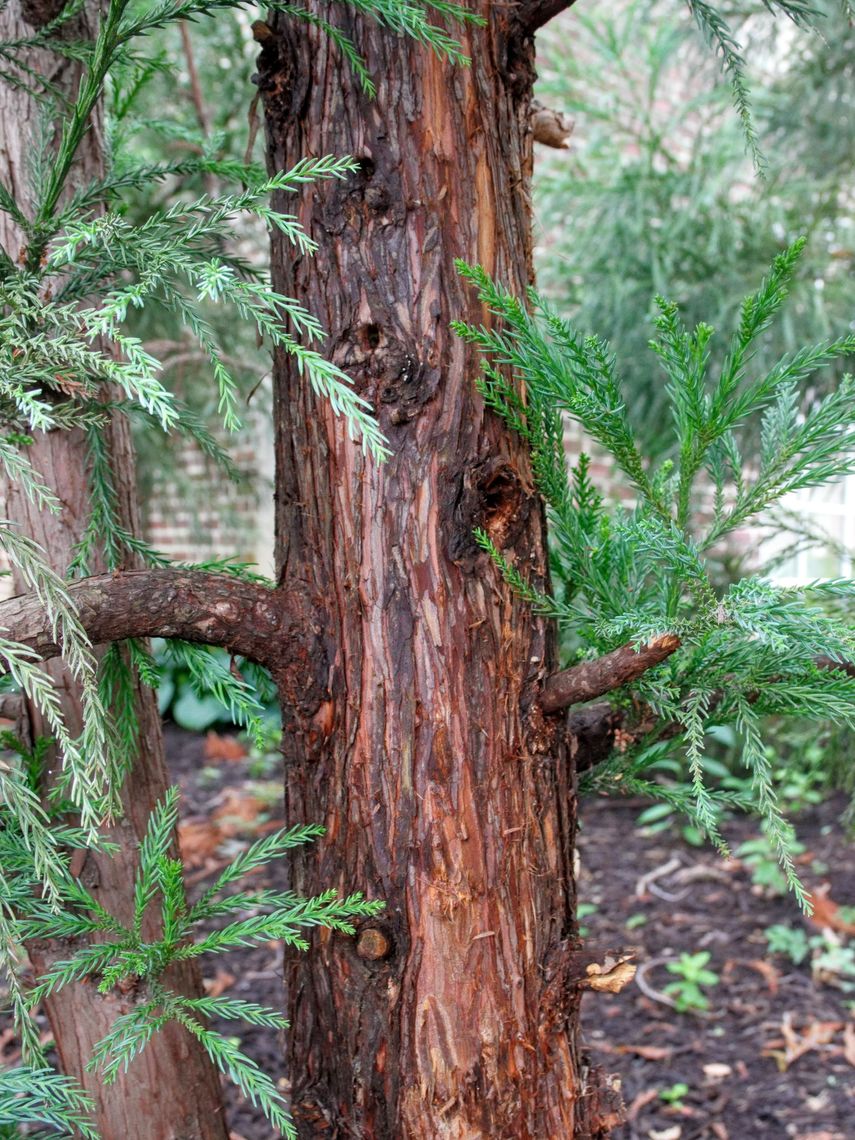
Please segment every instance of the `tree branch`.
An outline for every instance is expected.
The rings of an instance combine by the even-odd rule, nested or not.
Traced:
[[[225,574],[174,568],[165,568],[96,576],[69,583],[68,589],[87,634],[94,645],[131,638],[156,636],[220,646],[268,667],[277,674],[309,650],[308,644],[318,631],[307,594],[298,590],[275,590]],[[0,602],[0,624],[17,640],[31,647],[43,660],[61,655],[42,604],[32,593]]]
[[[531,35],[564,10],[572,6],[575,0],[523,0],[519,8],[518,17],[525,33]]]
[[[554,713],[573,704],[592,700],[636,679],[649,669],[665,660],[680,647],[681,641],[675,634],[663,634],[637,649],[630,643],[592,661],[586,661],[551,676],[545,682],[540,703],[544,713]]]
[[[615,709],[607,702],[599,702],[569,714],[565,725],[573,754],[578,754],[577,773],[592,768],[608,759],[615,746],[625,750],[656,729],[655,741],[670,739],[686,730],[679,722],[659,720],[653,710],[648,705],[636,706],[631,710]],[[837,670],[855,678],[855,662],[839,662],[824,656],[815,658],[815,665],[820,669]],[[713,694],[708,710],[711,714],[726,696],[723,690]],[[759,698],[760,692],[747,696],[752,703]]]

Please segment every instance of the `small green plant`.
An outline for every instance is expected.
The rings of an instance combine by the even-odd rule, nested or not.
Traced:
[[[811,947],[807,934],[803,928],[785,924],[775,924],[765,929],[768,952],[784,955],[795,965],[801,965],[809,956]]]
[[[196,645],[176,640],[155,639],[152,646],[153,684],[157,687],[160,715],[169,715],[180,727],[193,732],[203,732],[219,724],[244,726],[253,747],[263,746],[269,739],[268,721],[275,716],[275,687],[266,671],[253,663],[234,659],[223,649]]]
[[[282,739],[282,729],[279,717],[264,719],[262,735],[260,739],[251,740],[248,757],[248,771],[251,778],[255,780],[263,780],[268,779],[281,769],[282,761],[281,743]]]
[[[584,938],[588,937],[590,932],[590,928],[582,922],[582,920],[598,912],[598,907],[595,903],[579,902],[576,913],[580,923],[578,930],[579,937]]]
[[[855,990],[855,943],[832,930],[826,929],[817,934],[809,936],[803,928],[782,924],[777,924],[766,928],[765,933],[769,952],[784,955],[798,967],[809,959],[814,980],[822,984],[829,984],[848,992]]]
[[[117,1018],[109,1034],[97,1045],[88,1067],[99,1070],[106,1085],[112,1083],[168,1021],[176,1021],[199,1040],[215,1064],[238,1085],[245,1096],[260,1107],[274,1127],[290,1138],[296,1136],[283,1098],[270,1078],[237,1048],[233,1040],[209,1028],[206,1019],[215,1016],[279,1030],[288,1025],[278,1012],[250,1002],[221,996],[189,998],[169,988],[162,976],[170,963],[278,940],[303,951],[309,948],[303,932],[318,925],[352,935],[352,919],[377,914],[383,903],[366,901],[360,893],[341,899],[333,889],[311,899],[264,888],[232,890],[246,875],[320,835],[324,829],[315,825],[299,826],[263,837],[236,856],[211,887],[192,905],[187,902],[181,861],[172,854],[171,845],[177,821],[179,791],[173,787],[151,816],[140,854],[140,866],[133,889],[134,909],[132,922],[126,927],[103,908],[78,880],[65,876],[57,909],[27,891],[32,882],[14,883],[18,916],[13,927],[17,942],[40,938],[72,940],[84,936],[100,939],[48,968],[27,997],[30,1009],[63,986],[83,980],[92,981],[103,995],[118,987],[134,997],[131,1010]],[[153,940],[143,937],[144,921],[158,902],[160,936]],[[219,921],[216,930],[199,930],[213,920]]]
[[[767,894],[774,895],[784,895],[787,890],[787,879],[782,871],[773,846],[768,837],[762,836],[742,843],[736,850],[735,855],[750,869],[752,882]],[[804,853],[805,849],[804,845],[793,839],[790,846],[791,853],[794,857]]]
[[[684,1082],[678,1082],[669,1087],[661,1089],[658,1095],[660,1099],[675,1109],[680,1109],[684,1107],[683,1102],[683,1098],[690,1092],[690,1086]]]
[[[627,930],[633,930],[644,926],[648,921],[647,915],[640,913],[634,913],[628,917],[624,925]]]
[[[811,963],[812,974],[815,980],[832,985],[846,992],[855,991],[855,944],[826,929],[821,934],[809,940],[813,951]]]
[[[700,951],[694,954],[682,953],[676,962],[667,962],[666,967],[669,973],[679,976],[676,980],[665,986],[664,992],[674,998],[676,1009],[680,1012],[692,1012],[705,1011],[710,1008],[710,1002],[703,989],[717,986],[720,980],[719,975],[706,968],[712,955],[707,951]]]

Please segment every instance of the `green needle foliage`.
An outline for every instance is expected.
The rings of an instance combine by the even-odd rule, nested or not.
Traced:
[[[626,752],[616,752],[592,777],[593,786],[632,793],[644,791],[670,799],[716,840],[721,812],[735,797],[708,787],[703,764],[706,733],[714,726],[732,722],[742,738],[742,760],[751,775],[751,798],[794,892],[805,902],[792,862],[792,831],[779,809],[760,727],[766,713],[855,724],[855,681],[842,666],[854,660],[855,632],[843,609],[855,596],[855,582],[841,579],[786,590],[755,574],[720,589],[710,568],[717,547],[792,491],[820,485],[855,470],[855,380],[847,375],[830,395],[813,399],[809,382],[816,371],[855,350],[855,336],[849,335],[788,354],[764,371],[754,370],[758,342],[782,306],[803,245],[800,240],[778,256],[759,289],[745,300],[721,368],[710,366],[711,326],[684,327],[678,308],[661,297],[652,348],[666,377],[675,460],[649,461],[628,420],[624,390],[608,343],[595,336],[583,336],[532,291],[529,309],[478,268],[458,267],[499,320],[497,327],[456,326],[458,333],[484,353],[484,371],[479,386],[488,404],[530,444],[536,483],[549,508],[556,592],[528,581],[483,531],[477,536],[509,581],[535,607],[556,617],[566,630],[572,663],[671,632],[681,637],[681,649],[612,699],[643,726]],[[634,506],[610,506],[592,484],[586,456],[568,473],[563,444],[564,415],[574,419],[610,456],[634,496]],[[689,785],[662,788],[651,780],[658,762],[677,747],[686,755]],[[754,417],[760,419],[760,453],[741,445]]]
[[[762,172],[765,166],[753,117],[746,68],[746,62],[743,51],[726,19],[716,7],[705,0],[686,0],[689,11],[710,45],[713,46],[730,81],[734,105],[742,125],[746,143],[758,172]],[[784,15],[799,27],[806,29],[812,26],[821,13],[815,6],[802,0],[763,0],[764,7],[775,15]]]
[[[240,171],[244,189],[182,202],[132,226],[117,209],[100,212],[100,204],[130,187],[177,173],[174,166],[122,168],[68,195],[66,186],[96,103],[103,95],[112,68],[127,58],[132,38],[174,19],[229,5],[162,4],[155,7],[114,0],[105,9],[95,42],[70,48],[86,64],[74,105],[62,105],[44,88],[45,123],[52,112],[61,118],[62,134],[56,153],[36,147],[30,163],[34,203],[20,205],[7,187],[0,188],[0,206],[18,225],[24,245],[19,254],[0,250],[0,455],[6,475],[42,509],[57,513],[61,506],[27,457],[34,431],[84,429],[88,445],[91,496],[87,526],[72,563],[72,573],[87,573],[97,556],[110,569],[120,569],[129,555],[155,566],[165,560],[121,525],[105,431],[111,415],[140,417],[166,431],[185,431],[218,459],[220,450],[161,380],[161,365],[125,327],[130,310],[156,304],[172,311],[208,357],[222,423],[228,431],[238,427],[236,388],[217,340],[202,313],[202,304],[227,305],[271,344],[293,355],[308,383],[346,419],[366,451],[382,461],[386,446],[366,403],[354,393],[346,376],[311,346],[322,342],[324,332],[311,314],[247,274],[227,246],[234,217],[249,214],[281,229],[300,255],[311,254],[314,245],[292,216],[272,210],[267,199],[321,178],[345,178],[355,167],[349,158],[322,157],[301,162],[292,170],[265,179],[252,166]],[[108,655],[99,691],[95,660],[65,589],[34,544],[9,523],[0,520],[0,543],[12,565],[43,603],[72,674],[82,686],[85,716],[82,739],[74,740],[63,722],[57,693],[31,651],[8,636],[0,639],[0,659],[5,675],[43,710],[60,751],[69,795],[90,833],[114,810],[121,772],[134,736],[128,672],[115,654]],[[39,87],[25,60],[35,47],[50,46],[68,52],[68,43],[52,39],[56,24],[28,39],[2,45],[1,56],[22,85]],[[210,656],[196,649],[185,651],[195,679],[225,693],[238,714],[249,717],[249,696],[221,677]],[[101,701],[105,691],[126,716],[118,728]],[[56,890],[55,866],[42,849],[41,865],[52,870],[45,889]],[[79,6],[72,3],[61,14],[65,22]],[[38,834],[31,826],[23,835],[28,843]]]
[[[725,85],[716,83],[716,65],[680,6],[665,0],[624,0],[618,5],[576,6],[539,40],[539,96],[545,104],[572,113],[576,126],[570,151],[538,150],[535,172],[536,214],[541,227],[537,251],[538,287],[578,328],[606,330],[629,394],[629,414],[648,454],[666,455],[671,439],[658,428],[669,412],[663,385],[645,349],[657,311],[651,300],[658,293],[678,302],[686,324],[707,322],[722,330],[736,324],[740,299],[753,288],[775,256],[800,233],[809,237],[790,288],[789,304],[756,354],[757,366],[767,369],[783,354],[848,329],[852,314],[851,190],[855,173],[855,26],[848,25],[837,0],[823,0],[819,34],[802,34],[761,14],[759,4],[744,3],[727,9],[752,67],[753,116],[766,160],[766,179],[755,179]],[[822,371],[812,383],[828,392],[855,363],[850,358]],[[722,364],[724,344],[715,337],[710,346],[714,365]],[[572,27],[573,51],[568,57],[565,44]]]
[[[12,885],[17,903],[13,935],[20,942],[35,938],[66,939],[97,935],[100,940],[55,963],[26,998],[31,1008],[67,984],[88,979],[104,994],[117,986],[137,996],[133,1009],[117,1019],[108,1035],[97,1045],[89,1066],[100,1071],[106,1084],[112,1083],[166,1023],[176,1020],[197,1037],[216,1065],[236,1083],[251,1102],[261,1108],[273,1126],[289,1137],[296,1136],[282,1097],[271,1080],[226,1037],[208,1028],[207,1018],[218,1017],[276,1029],[288,1027],[278,1012],[250,1002],[223,997],[188,998],[171,990],[162,980],[169,963],[277,940],[302,951],[309,948],[303,932],[317,925],[353,935],[352,919],[376,915],[384,904],[365,900],[360,893],[342,899],[333,889],[309,900],[290,893],[256,888],[229,894],[226,890],[253,870],[267,865],[323,833],[321,826],[303,825],[265,836],[236,857],[194,906],[187,902],[181,861],[171,853],[178,811],[179,790],[173,787],[153,812],[140,851],[139,868],[133,888],[133,922],[127,928],[101,906],[78,881],[66,876],[57,908],[32,895],[32,867],[25,870]],[[5,1081],[16,1094],[15,1073],[0,1075],[0,1120],[38,1120],[31,1098],[4,1108]],[[55,1099],[46,1101],[45,1113],[65,1095],[69,1108],[85,1100],[73,1101],[74,1086],[47,1080],[44,1087]],[[213,930],[196,935],[201,924],[228,919]],[[161,932],[155,940],[144,935],[144,926]],[[46,1097],[35,1078],[32,1096]],[[59,1118],[68,1126],[71,1115]]]
[[[90,1099],[71,1078],[61,1075],[50,1069],[24,1066],[16,1069],[0,1070],[0,1137],[14,1138],[21,1135],[17,1127],[20,1122],[37,1123],[51,1128],[50,1136],[81,1136],[88,1140],[98,1140],[89,1118],[93,1105]]]

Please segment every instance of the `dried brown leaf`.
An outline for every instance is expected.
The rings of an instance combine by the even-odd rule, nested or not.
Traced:
[[[618,1045],[613,1051],[619,1054],[629,1054],[636,1055],[646,1060],[655,1061],[669,1059],[672,1055],[674,1049],[662,1046],[632,1045]]]
[[[586,968],[586,977],[583,983],[596,992],[618,993],[635,978],[636,966],[626,957],[615,959],[607,957],[602,965],[595,963],[590,963]]]
[[[817,927],[830,929],[845,935],[855,935],[855,923],[847,922],[840,916],[838,904],[830,896],[830,883],[825,883],[814,891],[810,897],[812,908],[810,920]]]
[[[245,758],[247,754],[246,748],[237,737],[227,735],[223,736],[213,731],[209,731],[206,737],[204,749],[206,758],[211,761],[223,761],[236,762]]]
[[[236,978],[233,974],[222,968],[217,968],[214,978],[203,978],[203,985],[207,996],[212,997],[219,997],[234,984]]]
[[[801,1031],[793,1027],[792,1014],[788,1012],[783,1015],[781,1026],[782,1037],[766,1043],[762,1055],[772,1057],[783,1073],[798,1059],[809,1052],[828,1046],[836,1033],[843,1027],[843,1022],[828,1022],[816,1021],[808,1023]]]

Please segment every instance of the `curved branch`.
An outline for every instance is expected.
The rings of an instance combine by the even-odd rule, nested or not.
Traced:
[[[637,649],[630,643],[591,661],[585,661],[551,676],[545,682],[541,697],[541,707],[545,713],[554,713],[571,705],[595,699],[636,679],[649,669],[663,661],[681,646],[680,638],[673,634],[663,634]]]
[[[264,665],[278,673],[293,661],[297,647],[304,649],[312,634],[307,597],[294,591],[276,590],[224,574],[173,568],[164,568],[95,576],[68,584],[68,589],[89,639],[95,644],[140,637],[163,637],[219,646]],[[46,660],[62,653],[40,601],[30,593],[0,602],[0,625]]]
[[[564,10],[572,6],[574,0],[522,0],[518,13],[519,20],[525,33],[531,35]]]

